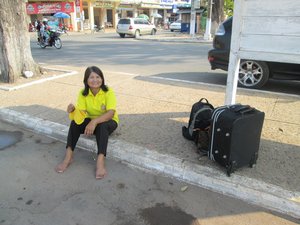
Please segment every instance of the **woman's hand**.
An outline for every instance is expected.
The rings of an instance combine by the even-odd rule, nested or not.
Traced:
[[[93,134],[95,129],[97,125],[98,124],[94,121],[96,120],[91,120],[86,127],[84,133],[86,135],[91,135]]]
[[[71,103],[72,104],[69,104],[67,108],[67,112],[70,113],[74,111],[75,110],[75,106]]]

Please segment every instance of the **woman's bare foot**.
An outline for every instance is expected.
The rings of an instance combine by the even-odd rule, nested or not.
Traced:
[[[96,179],[101,179],[105,177],[107,173],[106,171],[105,164],[105,156],[103,154],[99,154],[97,159],[96,174]]]
[[[61,163],[56,166],[55,171],[58,173],[63,173],[73,161],[73,151],[68,147],[66,152],[65,159]]]

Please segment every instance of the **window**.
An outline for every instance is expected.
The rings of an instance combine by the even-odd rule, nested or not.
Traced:
[[[119,22],[119,24],[130,24],[130,19],[120,19]]]

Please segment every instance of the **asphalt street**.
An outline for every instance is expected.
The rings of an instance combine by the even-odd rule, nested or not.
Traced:
[[[224,224],[239,225],[243,224],[252,225],[270,224],[277,225],[291,225],[300,222],[295,219],[228,197],[173,179],[128,166],[119,161],[107,159],[108,176],[101,180],[96,180],[94,176],[95,164],[93,153],[77,149],[73,163],[64,174],[57,174],[54,170],[55,165],[62,159],[65,149],[65,144],[58,141],[0,121],[0,181],[1,185],[0,200],[0,225],[7,225],[104,225],[203,225]]]
[[[180,37],[182,34],[175,32],[160,32],[153,37],[148,35],[140,36],[144,39],[139,40],[130,37],[121,39],[117,33],[74,34],[60,36],[63,43],[63,48],[59,50],[52,48],[41,49],[36,43],[35,33],[31,35],[31,44],[32,54],[36,62],[57,65],[66,65],[78,67],[85,67],[88,65],[96,65],[106,70],[133,74],[145,79],[151,79],[153,82],[165,80],[167,83],[171,80],[176,81],[179,86],[187,82],[197,85],[204,84],[226,86],[227,71],[218,70],[211,70],[207,57],[207,53],[212,47],[212,42],[186,42]],[[300,82],[292,81],[280,81],[270,80],[262,90],[265,91],[277,92],[300,95]],[[159,41],[165,38],[164,35],[173,35],[180,38],[168,39],[164,42]]]

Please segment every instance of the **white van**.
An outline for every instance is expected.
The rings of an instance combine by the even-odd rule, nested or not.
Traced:
[[[126,34],[127,35],[133,36],[135,37],[139,37],[140,35],[147,34],[155,35],[157,30],[155,26],[156,25],[151,24],[148,20],[141,18],[122,18],[124,19],[120,19],[117,26],[117,33],[121,36],[119,37],[124,38]]]

